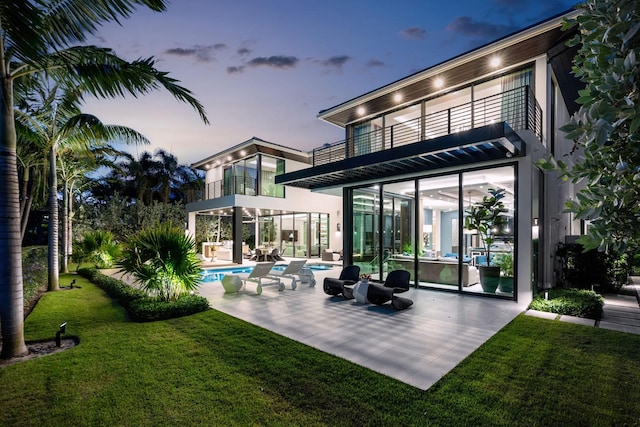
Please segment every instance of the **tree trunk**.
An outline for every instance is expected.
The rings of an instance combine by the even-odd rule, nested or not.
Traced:
[[[48,291],[54,291],[59,290],[59,268],[58,221],[58,208],[57,185],[56,148],[54,143],[51,148],[49,154],[49,209],[48,232]]]
[[[69,188],[66,179],[63,183],[63,202],[61,223],[62,227],[61,234],[62,259],[61,268],[61,272],[68,273],[68,264],[69,234],[68,236],[69,228],[69,223],[68,225],[69,217],[68,213],[69,209]]]
[[[29,353],[24,341],[24,328],[22,267],[20,225],[20,212],[19,187],[17,169],[16,140],[13,106],[13,93],[12,82],[3,68],[1,75],[0,132],[0,307],[0,320],[2,335],[2,349],[0,357],[7,358],[24,355]]]

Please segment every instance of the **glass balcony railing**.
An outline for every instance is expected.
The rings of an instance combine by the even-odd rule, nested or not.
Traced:
[[[249,195],[253,196],[257,195],[257,181],[255,178],[247,177],[232,177],[225,179],[216,181],[206,184],[206,199],[212,199],[232,195]]]
[[[532,130],[541,141],[542,139],[542,111],[535,98],[530,86],[523,86],[512,90],[409,120],[331,144],[327,144],[313,150],[313,166],[337,162],[346,159],[414,143],[425,142],[431,139],[480,127],[494,123],[505,122],[515,131]]]

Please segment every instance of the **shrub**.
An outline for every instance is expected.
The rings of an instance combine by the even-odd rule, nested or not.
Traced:
[[[96,268],[104,269],[108,268],[112,268],[115,261],[120,255],[121,250],[119,246],[116,242],[113,234],[108,231],[92,231],[84,234],[81,241],[75,242],[74,249],[73,261],[78,263],[87,262],[94,264]]]
[[[134,277],[137,284],[151,296],[155,296],[164,301],[177,300],[179,296],[196,290],[201,280],[200,263],[196,253],[194,238],[185,235],[184,230],[174,227],[169,223],[161,223],[152,228],[142,230],[134,235],[125,247],[120,265],[122,271],[130,274]]]
[[[140,322],[144,322],[170,319],[189,315],[204,311],[209,308],[209,304],[206,298],[195,295],[182,295],[175,301],[163,301],[156,298],[148,297],[134,300],[131,303],[129,312],[132,318]]]
[[[162,301],[155,297],[149,297],[144,291],[132,287],[121,281],[111,277],[104,275],[95,269],[80,269],[78,273],[92,282],[102,289],[111,297],[119,302],[127,311],[131,319],[140,322],[144,322],[169,319],[193,314],[207,310],[209,306],[207,299],[201,296],[184,294],[174,301]]]
[[[544,293],[538,294],[534,299],[529,306],[530,309],[547,312],[593,319],[598,320],[601,318],[603,309],[604,301],[600,295],[590,290],[553,288],[549,290],[549,298],[545,301]]]
[[[23,259],[23,299],[25,309],[33,304],[38,297],[41,291],[45,290],[48,282],[47,251],[47,246],[24,248],[22,255]]]
[[[602,292],[614,292],[627,283],[630,268],[627,255],[613,252],[607,253],[594,250],[584,251],[584,247],[578,243],[560,244],[556,254],[560,258],[562,265],[561,281],[564,286],[575,288],[590,289],[594,286],[599,286]]]

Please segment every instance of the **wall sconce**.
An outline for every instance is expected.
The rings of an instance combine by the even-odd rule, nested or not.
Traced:
[[[341,224],[339,223],[337,223],[337,226],[336,230],[337,232],[341,232]]]

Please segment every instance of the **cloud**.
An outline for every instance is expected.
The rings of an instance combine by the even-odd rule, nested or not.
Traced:
[[[221,43],[210,45],[202,46],[204,45],[196,45],[186,48],[171,48],[164,51],[164,54],[181,57],[191,57],[200,62],[210,62],[215,60],[215,52],[226,49],[228,45]]]
[[[338,56],[333,56],[325,60],[320,60],[314,61],[325,67],[333,68],[338,69],[342,69],[342,66],[352,58],[347,55],[336,55]]]
[[[239,65],[227,67],[227,74],[239,74],[244,72],[247,67],[255,68],[260,67],[269,67],[279,69],[284,69],[293,68],[298,64],[299,60],[296,56],[273,55],[275,56],[263,57],[256,57]],[[244,49],[239,49],[238,54],[239,52]],[[248,49],[245,54],[249,53]]]
[[[449,31],[456,33],[465,37],[485,39],[495,39],[517,30],[517,27],[491,23],[475,21],[471,18],[466,16],[457,17],[445,28]]]
[[[418,27],[409,27],[411,28],[404,29],[399,32],[399,34],[403,37],[410,39],[420,40],[421,39],[425,39],[427,33],[425,29]]]
[[[369,67],[380,67],[384,66],[384,62],[380,60],[376,59],[372,59],[368,61],[367,60],[366,66]]]
[[[239,74],[243,72],[244,70],[244,66],[231,66],[227,67],[227,73],[230,74]]]
[[[276,56],[264,57],[256,57],[250,60],[246,64],[247,66],[254,67],[266,66],[281,69],[292,68],[296,66],[299,61],[297,57],[293,56],[275,55]]]
[[[241,48],[240,47],[237,51],[237,54],[244,56],[249,55],[252,51],[249,49],[245,47]]]

